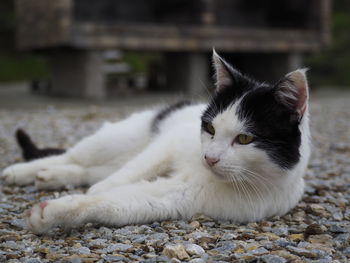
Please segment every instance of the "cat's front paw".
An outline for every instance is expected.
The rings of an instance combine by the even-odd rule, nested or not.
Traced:
[[[10,166],[3,170],[2,175],[2,176],[7,184],[26,185],[33,183],[35,178],[35,175],[30,172],[30,169],[28,169],[28,165],[24,163],[18,163],[20,164],[15,164]]]
[[[35,233],[40,234],[44,233],[51,229],[55,224],[56,219],[53,214],[51,210],[52,210],[52,206],[51,201],[46,201],[35,205],[30,209],[25,212],[25,219],[27,224],[27,228],[31,231]]]
[[[80,195],[69,195],[53,200],[46,201],[35,205],[29,210],[25,212],[25,219],[27,224],[27,228],[31,231],[38,234],[42,234],[47,232],[53,228],[57,226],[61,226],[67,229],[74,227],[78,225],[80,221],[79,221],[84,214],[79,212],[84,210],[84,207],[80,201],[84,200],[84,196]]]
[[[66,187],[68,185],[61,181],[63,175],[57,174],[57,171],[56,171],[52,169],[43,169],[38,172],[38,173],[35,179],[35,185],[37,189],[41,190],[43,189],[48,190],[61,189]]]

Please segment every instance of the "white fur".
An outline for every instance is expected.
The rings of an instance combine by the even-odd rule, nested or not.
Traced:
[[[54,226],[75,227],[87,222],[96,222],[118,226],[127,224],[140,223],[169,219],[189,218],[196,213],[204,213],[216,219],[227,219],[239,222],[253,221],[275,215],[282,215],[296,205],[302,194],[304,186],[303,175],[309,155],[309,131],[307,110],[300,127],[302,131],[301,160],[292,171],[284,171],[271,163],[265,153],[248,145],[232,145],[233,138],[238,134],[244,132],[244,124],[233,118],[235,110],[235,105],[212,120],[216,130],[216,137],[212,140],[209,134],[200,132],[200,117],[206,105],[198,105],[184,108],[175,112],[162,123],[158,134],[151,134],[150,124],[157,111],[153,110],[133,115],[127,119],[120,122],[106,124],[93,135],[84,139],[63,155],[41,159],[27,163],[16,164],[5,169],[3,173],[7,182],[22,185],[35,182],[37,187],[43,189],[60,188],[70,184],[76,186],[85,184],[93,185],[85,195],[71,195],[36,205],[27,214],[28,228],[37,233],[44,233]],[[220,162],[210,169],[204,162],[204,154],[220,158]],[[247,176],[251,175],[249,180],[242,179],[242,175]],[[249,170],[247,174],[237,166]],[[241,175],[234,180],[235,174]]]

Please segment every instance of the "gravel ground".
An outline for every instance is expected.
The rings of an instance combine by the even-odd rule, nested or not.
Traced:
[[[265,262],[277,263],[292,262],[350,262],[350,205],[350,106],[347,99],[318,99],[311,106],[314,149],[313,154],[306,176],[307,186],[302,200],[297,207],[284,216],[271,218],[262,222],[240,225],[224,221],[215,221],[203,215],[196,216],[189,221],[174,221],[156,222],[145,225],[133,225],[120,228],[109,228],[102,226],[87,224],[83,228],[66,233],[59,230],[50,236],[37,236],[23,229],[22,212],[37,202],[65,195],[71,193],[83,192],[85,189],[71,189],[60,192],[37,192],[32,185],[24,188],[4,186],[0,178],[0,262],[137,262]],[[10,164],[21,160],[18,149],[14,142],[13,133],[17,127],[24,127],[43,146],[53,146],[68,147],[84,136],[90,134],[100,126],[104,119],[116,120],[126,115],[130,108],[96,107],[88,107],[57,109],[50,107],[43,109],[12,110],[0,109],[0,170]]]

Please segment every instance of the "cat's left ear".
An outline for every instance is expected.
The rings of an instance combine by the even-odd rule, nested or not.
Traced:
[[[306,111],[308,102],[309,94],[308,81],[307,83],[306,73],[307,69],[299,69],[289,73],[276,85],[276,94],[279,100],[291,109],[298,113],[299,120],[301,119]]]
[[[219,91],[227,87],[232,87],[234,84],[236,78],[243,78],[242,74],[238,71],[236,70],[227,62],[220,56],[216,53],[215,49],[213,49],[213,54],[212,56],[214,69],[215,71],[215,77],[216,81],[215,85],[216,87],[216,91]]]

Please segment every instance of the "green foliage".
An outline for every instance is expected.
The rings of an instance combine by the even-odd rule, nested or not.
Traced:
[[[156,62],[160,60],[160,56],[156,54],[145,53],[126,52],[123,56],[122,60],[127,63],[131,66],[133,72],[146,72],[148,67],[150,63],[152,63]]]
[[[32,55],[28,54],[24,55],[20,55],[12,53],[0,53],[0,81],[10,81],[27,80],[48,78],[49,74],[47,64],[45,58],[37,55]]]
[[[334,9],[331,26],[332,34],[332,42],[328,47],[319,54],[312,56],[308,61],[313,72],[313,76],[312,81],[316,84],[320,85],[345,86],[350,87],[350,73],[349,75],[350,64],[350,1],[346,0],[334,0]]]

